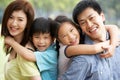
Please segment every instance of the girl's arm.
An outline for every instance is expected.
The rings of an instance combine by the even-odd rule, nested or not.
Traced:
[[[118,42],[117,37],[118,33],[117,32],[117,26],[113,25],[106,25],[106,29],[110,32],[110,38],[111,36],[110,43],[106,41],[104,42],[99,43],[91,45],[83,44],[75,45],[67,47],[65,53],[66,51],[66,56],[69,57],[78,55],[83,54],[95,54],[101,52],[105,50],[107,50],[106,54],[101,54],[101,57],[108,58],[106,57],[111,57],[114,52],[113,52],[116,46],[117,40]],[[108,45],[110,44],[113,46]],[[114,32],[115,30],[116,32],[117,33]]]
[[[118,27],[115,25],[107,25],[105,26],[107,30],[110,34],[110,45],[113,45],[111,46],[116,47],[118,40]]]
[[[28,47],[24,47],[17,42],[12,38],[10,37],[6,37],[5,40],[5,44],[10,45],[17,53],[18,54],[20,55],[27,60],[32,61],[36,61],[36,56],[35,58],[34,52],[28,49],[26,48]],[[29,48],[30,48],[30,47],[29,46]]]
[[[86,44],[82,44],[70,46],[67,47],[65,53],[66,51],[66,56],[69,57],[78,55],[83,54],[81,55],[86,54],[95,54],[103,51],[105,50],[101,47],[104,46],[109,46],[109,41],[105,41],[105,42],[98,43],[90,45]]]
[[[106,29],[110,34],[110,48],[108,48],[106,53],[105,54],[101,54],[101,57],[108,58],[106,57],[111,57],[113,55],[118,42],[118,27],[115,25],[105,25]],[[102,47],[105,49],[106,49],[104,46]]]

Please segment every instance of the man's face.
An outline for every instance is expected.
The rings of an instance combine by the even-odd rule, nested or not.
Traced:
[[[91,8],[87,8],[80,14],[79,14],[77,18],[80,26],[83,32],[89,36],[90,38],[94,40],[97,39],[101,38],[102,35],[105,31],[105,29],[103,21],[105,21],[105,18],[103,13],[99,14],[93,9]]]

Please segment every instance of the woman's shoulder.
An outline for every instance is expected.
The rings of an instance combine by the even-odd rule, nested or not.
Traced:
[[[25,47],[28,49],[33,50],[31,51],[35,51],[34,47],[32,43],[32,42],[29,41],[26,45]]]
[[[4,40],[4,36],[1,36],[0,34],[0,42],[3,42]]]

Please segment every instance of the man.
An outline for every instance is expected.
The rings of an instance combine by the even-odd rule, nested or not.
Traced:
[[[66,72],[61,76],[61,80],[119,80],[120,78],[120,47],[118,46],[115,50],[115,54],[114,52],[113,57],[107,58],[102,58],[100,57],[99,53],[95,55],[83,55],[77,56],[72,59],[72,62],[70,66]],[[92,44],[108,40],[109,38],[109,33],[106,31],[104,23],[105,19],[104,15],[100,6],[96,1],[90,0],[84,0],[80,2],[79,2],[74,9],[73,14],[73,18],[76,23],[80,25],[80,27],[85,34],[85,43],[88,44]]]

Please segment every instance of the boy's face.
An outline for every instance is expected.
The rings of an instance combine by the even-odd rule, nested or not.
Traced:
[[[60,42],[65,45],[74,45],[79,44],[80,36],[78,30],[71,24],[67,22],[66,22],[62,24],[59,29],[58,33],[58,37]]]
[[[105,21],[105,18],[103,13],[99,14],[93,9],[89,7],[90,8],[86,8],[81,14],[79,14],[77,18],[80,26],[83,32],[88,35],[91,39],[97,39],[101,38],[101,34],[105,32],[104,24],[103,21]]]
[[[43,33],[45,34],[40,33],[37,33],[33,34],[32,40],[35,47],[40,51],[44,51],[52,44],[53,40],[51,36],[50,37],[50,33]]]

